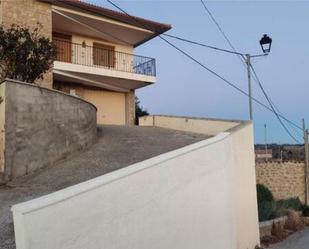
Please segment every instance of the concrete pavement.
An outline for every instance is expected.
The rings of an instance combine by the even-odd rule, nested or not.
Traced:
[[[282,242],[276,244],[271,246],[270,248],[273,249],[309,249],[309,228],[307,228],[303,230],[292,235],[288,238]]]

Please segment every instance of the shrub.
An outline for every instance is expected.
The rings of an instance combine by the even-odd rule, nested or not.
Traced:
[[[274,212],[275,208],[275,202],[273,201],[266,201],[262,202],[259,202],[258,205],[258,213],[259,221],[264,221],[269,220],[275,218]]]
[[[309,217],[309,206],[308,205],[304,205],[302,208],[302,212],[303,216],[308,217]]]
[[[26,27],[22,27],[15,24],[8,28],[6,28],[0,24],[0,82],[5,78],[9,78],[33,83],[37,79],[43,79],[43,75],[51,68],[56,55],[56,50],[51,40],[47,37],[41,36],[40,32],[43,25],[38,24],[36,28],[30,30]]]
[[[257,190],[257,199],[258,203],[265,202],[272,202],[274,199],[272,194],[270,190],[265,186],[261,184],[257,184],[256,186]]]
[[[296,231],[298,231],[304,228],[305,226],[304,222],[300,216],[297,212],[293,210],[289,210],[288,213],[288,218],[285,224],[285,228],[289,230]]]
[[[277,209],[292,209],[296,211],[301,211],[302,209],[302,204],[299,198],[297,197],[293,198],[291,198],[280,200],[277,201],[276,204]]]

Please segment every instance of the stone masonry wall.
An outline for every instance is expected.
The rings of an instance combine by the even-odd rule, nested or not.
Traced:
[[[271,190],[273,194],[275,199],[284,199],[292,197],[299,197],[302,202],[306,201],[305,200],[305,167],[304,163],[292,162],[263,162],[259,163],[256,163],[256,177],[257,183],[263,184]]]
[[[79,98],[68,95],[57,91],[39,87],[35,85],[12,81],[9,80],[1,84],[5,84],[5,158],[4,173],[5,180],[9,180],[13,178],[27,174],[45,166],[49,166],[73,153],[81,150],[88,146],[92,145],[96,139],[96,108],[91,104]]]
[[[1,0],[0,11],[0,23],[6,27],[12,26],[10,25],[15,24],[25,27],[29,27],[31,29],[37,27],[37,23],[42,24],[41,35],[52,38],[52,13],[51,4],[45,3],[40,2],[36,0]],[[52,88],[53,79],[51,70],[50,72],[46,73],[43,80],[39,80],[35,83],[45,87]]]
[[[127,117],[127,125],[134,125],[135,123],[135,115],[136,117],[135,108],[135,92],[136,91],[132,90],[128,93],[126,93],[126,105],[127,111],[126,109]]]
[[[4,142],[5,138],[4,128],[5,122],[5,88],[3,84],[1,84],[0,87],[0,182],[1,184],[1,179],[4,172],[4,154],[5,146]]]

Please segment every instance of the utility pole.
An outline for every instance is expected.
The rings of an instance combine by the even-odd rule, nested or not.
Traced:
[[[251,77],[251,68],[250,70],[251,64],[251,56],[250,54],[246,54],[247,73],[248,75],[248,87],[249,103],[249,114],[250,120],[253,120],[252,101],[252,94]]]
[[[308,129],[306,129],[305,122],[304,118],[303,121],[303,127],[304,141],[305,159],[305,204],[307,205],[309,204],[308,189],[308,183],[309,179],[308,175],[309,171],[309,154],[308,137]]]
[[[264,126],[264,132],[265,146],[265,156],[267,162],[267,153],[268,155],[267,146],[267,127],[265,123]]]

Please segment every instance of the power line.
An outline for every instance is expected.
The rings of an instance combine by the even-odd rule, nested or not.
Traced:
[[[250,68],[251,68],[254,74],[261,89],[270,106],[273,111],[273,112],[276,116],[278,120],[284,129],[292,139],[298,143],[302,143],[294,137],[282,121],[275,109],[270,99],[261,83],[253,66],[250,63]]]
[[[211,12],[207,7],[204,1],[202,0],[201,1],[201,2],[204,8],[209,15],[212,20],[215,24],[220,32],[223,36],[229,45],[233,50],[234,52],[238,52],[237,51],[225,33],[216,20]],[[238,57],[244,66],[246,66],[243,60],[245,60],[245,59],[244,55],[239,55]]]
[[[220,51],[229,53],[239,55],[246,55],[244,54],[236,51],[232,51],[228,50],[213,46],[205,44],[191,40],[177,36],[168,34],[162,34],[162,35],[179,40],[196,45],[197,45],[208,48]]]
[[[298,142],[299,142],[291,133],[282,121],[280,117],[283,115],[278,115],[278,114],[275,109],[275,106],[273,102],[267,94],[265,90],[262,85],[261,80],[260,82],[259,78],[252,65],[250,63],[250,68],[251,66],[253,73],[254,71],[254,80],[257,82],[263,93],[270,106],[280,123],[283,127],[284,129],[292,139]],[[204,8],[207,12],[227,42],[233,50],[235,53],[236,51],[236,50],[232,43],[225,33],[216,20],[214,16],[208,8],[203,0],[200,0]],[[245,64],[244,59],[245,61],[244,54],[237,57],[240,58],[241,61],[244,66],[246,67],[246,62]],[[287,121],[298,128],[302,130],[297,124],[296,126],[293,122]],[[240,56],[242,57],[242,59],[241,60]],[[278,109],[277,106],[276,109]]]
[[[212,74],[226,83],[230,86],[248,97],[250,95],[243,90],[217,73],[213,70],[209,68],[199,61],[192,56],[188,53],[178,47],[163,37],[159,34],[157,34],[159,38],[160,38],[174,48],[199,65]],[[149,29],[148,27],[134,17],[129,14],[124,10],[110,0],[107,0],[110,4],[133,19],[139,24],[144,26],[144,28]],[[274,113],[274,111],[266,105],[257,99],[253,97],[251,99],[266,109]],[[291,121],[286,118],[285,117],[278,114],[281,118],[297,127],[297,128],[301,129],[299,126],[295,124]]]
[[[232,51],[216,47],[199,42],[191,40],[177,36],[168,34],[162,34],[162,35],[175,39],[192,44],[204,47],[229,53],[239,55],[244,55],[246,54],[242,53],[236,51]],[[270,101],[274,108],[280,115],[281,116],[283,116],[282,111],[281,113],[279,109],[270,98],[268,95],[269,102]],[[258,80],[256,75],[253,75],[255,81],[258,83]],[[246,67],[246,65],[242,59],[242,61],[244,66]],[[291,124],[295,126],[294,122],[293,124],[292,122]],[[301,128],[299,127],[296,125],[297,128]],[[287,122],[289,122],[288,120]],[[261,82],[260,83],[261,85]]]

